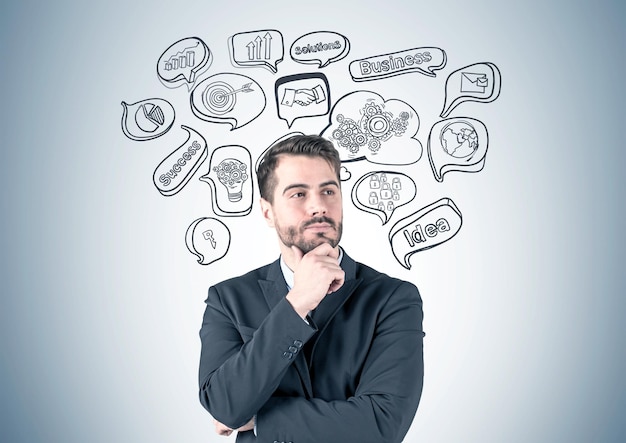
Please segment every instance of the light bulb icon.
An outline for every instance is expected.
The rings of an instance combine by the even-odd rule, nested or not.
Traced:
[[[244,183],[249,177],[247,173],[247,165],[236,159],[228,158],[221,161],[217,166],[213,167],[213,171],[216,172],[218,180],[226,188],[228,195],[229,202],[239,202],[242,198],[242,187]]]

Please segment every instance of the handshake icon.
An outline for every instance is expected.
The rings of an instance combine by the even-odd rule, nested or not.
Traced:
[[[311,89],[307,88],[299,89],[285,89],[281,103],[283,105],[291,107],[294,103],[301,106],[307,106],[312,103],[318,104],[326,101],[326,96],[324,89],[320,84]]]

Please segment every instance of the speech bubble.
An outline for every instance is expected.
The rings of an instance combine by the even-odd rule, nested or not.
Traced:
[[[409,105],[403,101],[394,99],[386,100],[378,94],[371,91],[355,91],[342,97],[333,107],[328,125],[321,134],[333,142],[340,154],[341,160],[345,162],[361,160],[365,159],[375,164],[392,165],[405,165],[416,163],[421,157],[423,149],[421,143],[413,137],[417,134],[420,122],[417,112]]]
[[[208,69],[212,61],[212,54],[208,46],[200,39],[196,37],[187,37],[176,42],[166,49],[159,58],[157,64],[157,76],[164,85],[170,88],[177,88],[185,83],[190,91],[199,75]]]
[[[253,194],[252,163],[250,152],[244,146],[231,145],[229,146],[221,146],[213,151],[209,164],[209,171],[204,175],[199,179],[211,186],[213,209],[216,215],[225,216],[243,216],[251,213]]]
[[[326,115],[330,109],[330,89],[328,81],[325,75],[321,73],[306,73],[283,77],[277,80],[275,84],[275,96],[278,115],[280,119],[285,120],[290,128],[295,120],[299,118]]]
[[[236,66],[241,67],[253,67],[260,66],[269,70],[273,73],[277,72],[277,64],[282,61],[284,56],[284,44],[282,34],[276,30],[259,30],[254,31],[238,33],[230,37],[229,42],[229,46],[232,63]]]
[[[204,265],[210,264],[224,257],[228,251],[230,244],[231,237],[230,232],[225,224],[214,218],[206,217],[195,220],[188,228],[186,232],[186,245],[189,251],[198,258],[198,263]]]
[[[215,123],[229,123],[232,130],[245,126],[261,114],[266,106],[266,99],[265,94],[260,86],[255,80],[243,75],[231,73],[220,73],[206,78],[195,87],[190,96],[190,102],[193,113],[202,120]]]
[[[462,223],[462,215],[452,200],[448,198],[443,198],[396,222],[390,231],[389,239],[394,256],[403,267],[410,270],[409,258],[416,253],[439,245],[453,238],[460,230]]]
[[[484,103],[491,102],[498,98],[501,88],[501,75],[499,69],[494,63],[487,62],[469,65],[453,72],[449,75],[446,81],[444,106],[440,116],[445,119],[455,107],[466,101],[472,101]]]
[[[477,172],[483,169],[485,163],[487,150],[489,142],[487,129],[481,121],[467,117],[460,117],[439,121],[432,127],[429,135],[427,149],[432,170],[436,180],[442,183],[444,174],[451,171],[457,171],[469,173]]]
[[[352,200],[355,206],[362,211],[371,213],[377,215],[381,220],[383,225],[387,223],[391,217],[395,209],[408,203],[415,198],[417,191],[415,183],[410,177],[402,173],[390,171],[379,171],[366,174],[357,181],[352,190]]]
[[[123,132],[129,139],[137,141],[144,141],[156,138],[164,134],[170,129],[174,122],[175,118],[175,111],[172,105],[168,101],[157,98],[152,98],[129,104],[122,102],[123,112],[121,122],[121,127]]]
[[[447,58],[446,54],[442,49],[435,47],[420,47],[392,53],[384,54],[356,60],[352,61],[349,66],[349,71],[354,81],[365,81],[386,78],[406,73],[417,72],[430,77],[436,77],[435,71],[445,68]]]
[[[293,60],[299,63],[306,64],[317,64],[320,69],[347,56],[350,50],[350,42],[346,37],[336,32],[322,31],[317,31],[300,36],[292,45],[290,49],[290,55]]]
[[[153,175],[153,181],[159,192],[165,196],[172,196],[179,192],[189,181],[193,175],[198,169],[207,156],[207,143],[203,136],[191,128],[183,125],[180,127],[185,130],[188,134],[186,141],[164,159],[156,168]]]

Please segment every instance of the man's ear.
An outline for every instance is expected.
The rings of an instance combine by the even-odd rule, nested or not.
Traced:
[[[274,218],[273,209],[271,203],[266,200],[263,198],[260,199],[260,204],[263,217],[268,225],[269,227],[273,228],[275,227],[274,222]]]

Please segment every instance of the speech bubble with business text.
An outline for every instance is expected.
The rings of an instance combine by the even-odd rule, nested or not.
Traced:
[[[420,141],[414,138],[418,131],[420,123],[418,114],[411,106],[401,100],[393,99],[386,100],[377,93],[370,91],[355,91],[344,96],[333,106],[328,126],[320,134],[333,142],[340,154],[341,160],[345,162],[363,160],[382,165],[406,165],[416,163],[421,157],[423,149]]]
[[[200,82],[193,90],[190,97],[191,108],[195,116],[203,120],[214,123],[226,123],[231,125],[231,130],[245,126],[260,115],[266,106],[266,99],[265,94],[260,86],[255,80],[243,75],[232,73],[220,73],[209,77]]]
[[[444,174],[451,171],[456,171],[470,173],[479,172],[484,166],[489,142],[487,128],[481,121],[467,117],[457,117],[436,122],[431,129],[428,140],[427,149],[432,170],[435,178],[438,182],[442,182]]]
[[[469,101],[484,103],[492,102],[498,98],[501,88],[501,75],[499,69],[495,64],[488,62],[484,62],[466,66],[451,73],[446,80],[444,105],[440,116],[445,119],[454,108],[464,102]]]
[[[166,49],[159,58],[157,64],[157,76],[164,85],[170,88],[175,88],[185,84],[191,90],[199,75],[208,69],[212,61],[212,54],[209,48],[200,38],[194,37],[190,37],[179,40]]]
[[[350,50],[350,42],[346,37],[336,32],[324,31],[316,31],[302,36],[295,40],[290,49],[290,55],[293,60],[299,63],[308,64],[317,64],[319,68],[327,67],[330,63],[338,61],[346,57]]]
[[[217,219],[208,217],[204,217],[195,220],[187,229],[185,239],[188,250],[197,257],[198,264],[205,265],[210,264],[224,257],[228,251],[230,245],[231,237],[230,231],[224,223]]]
[[[381,220],[383,225],[387,223],[396,209],[410,202],[415,198],[417,191],[415,183],[410,177],[402,173],[390,171],[379,171],[366,174],[357,181],[352,190],[352,200],[354,205],[360,210],[377,215]]]
[[[330,87],[326,76],[322,73],[304,73],[283,77],[277,80],[275,84],[275,96],[278,114],[279,118],[287,122],[289,128],[291,127],[294,121],[299,118],[319,116],[328,114],[330,107]]]
[[[435,71],[445,68],[447,57],[445,51],[436,47],[419,47],[392,53],[384,54],[356,60],[352,61],[349,66],[349,71],[354,81],[365,81],[386,78],[406,73],[417,72],[430,77],[436,77]]]
[[[277,73],[277,65],[284,59],[284,47],[283,36],[279,31],[270,29],[237,33],[229,38],[229,48],[232,63],[236,66],[241,67],[262,67],[268,69],[273,73]]]
[[[435,247],[453,238],[459,231],[462,225],[462,215],[452,200],[448,198],[443,198],[398,221],[389,232],[389,239],[394,256],[401,265],[407,269],[411,267],[409,260],[411,256],[418,252]]]

